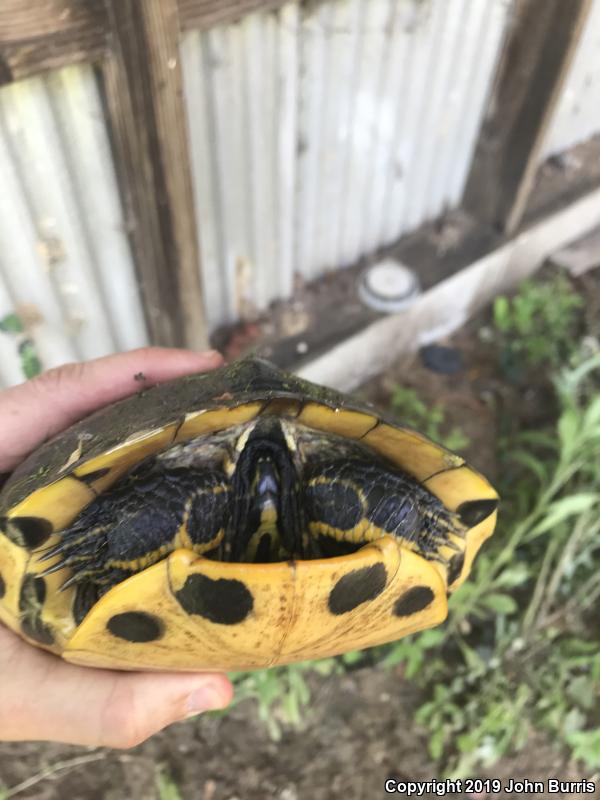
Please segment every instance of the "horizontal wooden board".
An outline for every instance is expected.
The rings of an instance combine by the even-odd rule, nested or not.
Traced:
[[[273,10],[285,4],[286,0],[179,0],[179,11],[182,27],[187,30],[192,29],[203,29],[235,21],[249,13],[259,10]]]
[[[76,63],[97,61],[107,49],[107,20],[104,3],[100,0],[89,0],[84,3],[76,3],[71,0],[31,0],[27,3],[17,0],[4,0],[0,5],[0,84],[23,78],[35,73]]]
[[[108,51],[110,44],[109,26],[105,3],[101,0],[87,0],[83,3],[72,0],[29,0],[28,4],[19,0],[3,0],[0,4],[0,85],[45,71],[76,63],[90,63],[100,60]],[[264,9],[273,9],[283,5],[284,0],[179,0],[179,15],[182,29],[204,29],[236,20],[253,11]]]

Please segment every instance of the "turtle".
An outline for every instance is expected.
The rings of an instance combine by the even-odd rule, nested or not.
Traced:
[[[387,642],[441,623],[448,614],[448,596],[466,580],[479,547],[494,531],[499,497],[489,482],[458,455],[352,397],[295,376],[260,358],[245,358],[209,373],[191,375],[151,387],[103,408],[41,445],[11,474],[0,493],[0,620],[29,642],[81,665],[129,670],[248,670],[334,655]]]

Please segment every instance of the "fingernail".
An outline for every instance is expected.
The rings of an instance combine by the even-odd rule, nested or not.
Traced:
[[[215,686],[208,684],[197,689],[188,696],[186,703],[186,716],[192,716],[205,711],[216,710],[225,708],[227,704],[227,700],[219,690]]]
[[[214,359],[218,358],[222,358],[222,357],[221,353],[217,350],[212,350],[202,351],[201,354],[202,355],[208,358]]]

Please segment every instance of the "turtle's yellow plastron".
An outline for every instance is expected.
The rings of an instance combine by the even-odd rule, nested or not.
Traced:
[[[447,595],[466,579],[478,549],[494,530],[498,497],[491,485],[459,457],[418,433],[385,420],[372,408],[286,373],[263,361],[249,358],[212,373],[191,376],[155,387],[101,410],[37,449],[12,475],[0,494],[0,620],[31,642],[78,664],[126,669],[232,669],[255,668],[326,656],[390,641],[440,623],[447,615]]]

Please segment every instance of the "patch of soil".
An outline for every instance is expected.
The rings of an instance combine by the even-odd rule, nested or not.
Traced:
[[[418,693],[397,671],[363,669],[344,676],[314,677],[310,680],[313,700],[302,730],[287,730],[279,742],[271,741],[251,701],[242,702],[225,715],[208,715],[174,725],[142,745],[126,753],[106,750],[93,751],[98,759],[57,773],[17,795],[30,800],[98,800],[161,800],[157,783],[157,770],[161,767],[175,784],[183,800],[363,800],[368,797],[385,797],[385,779],[394,778],[398,781],[432,780],[441,778],[427,753],[426,736],[414,722],[412,714],[419,701]],[[88,749],[60,745],[30,744],[0,744],[0,780],[11,787],[37,773],[43,766],[91,755]],[[536,741],[526,754],[505,762],[490,773],[490,777],[544,780],[548,777],[576,780],[579,774],[546,743]],[[438,796],[432,792],[425,792],[424,799]]]
[[[439,342],[457,349],[462,357],[464,367],[460,372],[450,375],[433,372],[424,365],[419,354],[409,356],[397,362],[382,375],[362,386],[355,394],[382,408],[389,408],[395,386],[413,389],[427,406],[439,405],[444,409],[445,421],[442,432],[446,432],[455,427],[460,428],[470,442],[460,453],[475,467],[493,482],[498,474],[497,449],[499,437],[516,428],[535,428],[547,422],[553,416],[554,402],[546,378],[540,375],[524,384],[509,384],[499,370],[497,350],[491,341],[493,330],[490,325],[489,310],[472,320],[453,336]],[[401,415],[396,414],[399,423],[403,422]]]

